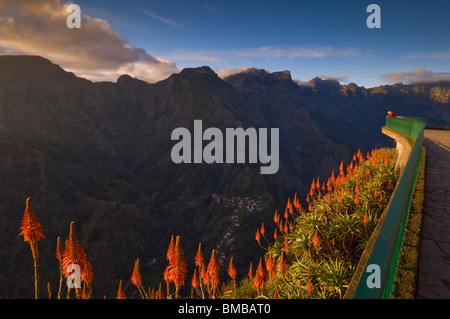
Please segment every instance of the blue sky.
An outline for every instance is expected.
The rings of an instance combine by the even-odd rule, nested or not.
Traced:
[[[293,78],[305,82],[316,76],[339,79],[342,83],[354,82],[359,85],[369,87],[400,81],[407,82],[438,79],[450,79],[450,2],[446,0],[418,1],[392,1],[372,0],[330,1],[326,0],[306,1],[214,1],[198,0],[192,1],[168,0],[162,1],[74,0],[81,8],[83,15],[104,20],[133,48],[143,48],[148,55],[175,66],[177,69],[207,65],[218,72],[233,72],[251,66],[272,71],[290,70]],[[370,3],[378,4],[381,9],[381,29],[368,29],[366,19],[370,14],[365,11]],[[28,47],[22,46],[13,49],[22,52]],[[3,43],[4,47],[13,46],[12,41]]]

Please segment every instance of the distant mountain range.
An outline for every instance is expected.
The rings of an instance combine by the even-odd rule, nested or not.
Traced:
[[[221,261],[226,264],[233,255],[238,272],[246,273],[249,261],[259,258],[258,246],[254,239],[255,230],[264,222],[269,226],[275,209],[284,210],[287,199],[297,193],[304,199],[313,178],[326,178],[360,148],[364,153],[375,147],[392,146],[394,142],[381,133],[387,111],[391,110],[398,115],[450,117],[450,82],[408,85],[398,84],[367,89],[354,84],[340,85],[338,81],[313,79],[306,85],[300,85],[293,81],[289,71],[271,72],[253,68],[221,79],[209,67],[189,68],[153,85],[123,74],[116,82],[93,83],[66,71],[42,57],[30,56],[0,56],[0,227],[0,298],[21,298],[33,296],[33,266],[29,248],[18,235],[26,198],[32,197],[34,210],[43,227],[45,239],[39,242],[41,282],[50,281],[56,291],[59,278],[58,265],[55,254],[57,236],[67,239],[70,221],[75,221],[76,231],[94,269],[94,296],[114,297],[120,280],[128,281],[136,258],[140,258],[144,283],[159,285],[166,262],[165,253],[171,234],[180,235],[188,264],[193,265],[193,258],[200,241],[205,252],[217,249]],[[177,127],[193,128],[194,119],[201,119],[204,127],[231,128],[280,128],[280,168],[275,175],[261,175],[258,164],[174,164],[170,156],[172,146],[171,133]]]

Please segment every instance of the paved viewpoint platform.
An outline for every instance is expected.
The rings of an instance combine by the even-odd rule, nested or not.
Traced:
[[[417,298],[436,299],[450,299],[450,130],[432,130],[426,129],[424,135],[424,140],[423,144],[426,149],[427,155],[425,182],[425,197],[419,263]]]

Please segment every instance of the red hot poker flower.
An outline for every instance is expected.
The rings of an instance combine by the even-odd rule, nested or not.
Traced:
[[[314,247],[317,247],[319,244],[320,242],[317,231],[316,229],[313,240]]]
[[[237,271],[236,270],[233,263],[233,257],[231,257],[230,262],[228,269],[228,273],[231,279],[236,280]]]
[[[138,287],[140,287],[142,284],[142,279],[139,264],[139,257],[135,262],[134,268],[132,274],[131,280],[134,285]]]
[[[171,267],[169,272],[170,272],[171,277],[176,287],[179,288],[183,285],[184,285],[185,280],[187,271],[187,266],[184,255],[181,245],[180,236],[177,236],[175,245],[174,254],[175,258],[170,266]]]
[[[40,239],[44,238],[41,225],[37,219],[31,207],[31,198],[27,198],[25,211],[24,212],[21,228],[21,232],[19,235],[24,235],[24,241],[29,242],[32,248],[33,258],[36,259],[38,254],[36,244]]]
[[[197,269],[194,269],[194,273],[191,284],[194,289],[199,289],[200,285],[199,277],[198,277],[197,273]]]
[[[71,264],[75,264],[79,266],[82,274],[84,270],[84,266],[86,263],[86,255],[81,246],[76,236],[74,228],[74,222],[71,222],[70,229],[69,240],[67,240],[63,259],[63,269],[67,277],[72,274],[66,270]]]
[[[201,243],[199,243],[199,244],[196,256],[195,257],[195,265],[199,267],[203,267],[204,265],[204,258],[201,247]]]
[[[213,248],[209,264],[208,262],[207,272],[210,278],[213,292],[216,288],[218,288],[220,283],[219,278],[219,265],[215,252]]]
[[[120,280],[119,286],[116,299],[126,299],[126,296],[123,289],[122,284],[122,280]]]
[[[259,245],[260,243],[261,238],[259,228],[256,233],[255,238],[258,243]]]

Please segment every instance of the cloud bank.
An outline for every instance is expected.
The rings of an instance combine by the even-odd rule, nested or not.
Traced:
[[[429,52],[425,52],[411,53],[407,55],[404,56],[404,58],[413,59],[421,58],[434,59],[450,59],[450,48],[441,51]]]
[[[327,75],[319,75],[318,77],[324,80],[331,80],[339,82],[348,82],[348,76],[346,75],[341,76]]]
[[[404,83],[408,84],[423,83],[429,83],[441,81],[450,81],[450,73],[446,72],[440,72],[436,73],[432,71],[428,70],[423,67],[419,67],[414,70],[410,72],[405,72],[404,70],[400,70],[396,72],[388,74],[382,75],[382,79],[390,83]]]
[[[1,0],[0,5],[0,54],[23,54],[43,56],[67,70],[93,81],[114,81],[122,74],[126,73],[130,75],[152,83],[166,78],[171,74],[180,71],[173,61],[152,56],[143,49],[130,46],[127,40],[112,29],[107,21],[81,14],[81,29],[69,29],[65,23],[71,13],[66,10],[69,3],[64,3],[60,0],[42,0],[38,3],[34,0]]]
[[[219,77],[222,78],[234,74],[239,73],[248,69],[248,67],[244,66],[241,66],[237,67],[230,67],[220,68],[214,69],[214,70]]]
[[[194,61],[199,62],[224,62],[250,58],[265,58],[274,59],[281,58],[285,59],[306,58],[318,58],[344,56],[359,56],[360,52],[357,50],[352,48],[320,47],[306,47],[284,46],[262,46],[262,47],[219,50],[196,50],[180,49],[173,52],[169,55],[170,58],[178,60]]]

